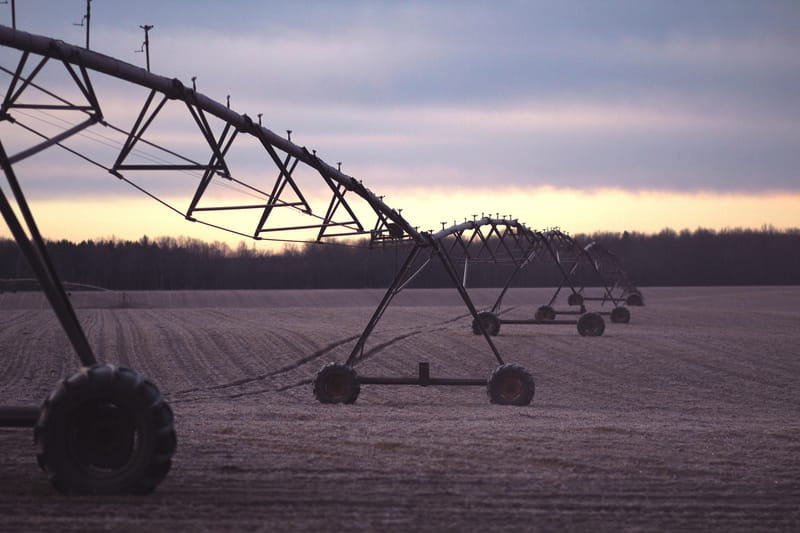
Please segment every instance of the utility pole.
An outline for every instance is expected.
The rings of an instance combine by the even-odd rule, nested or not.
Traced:
[[[142,50],[138,50],[137,52],[145,51],[146,55],[146,67],[148,72],[150,72],[149,46],[149,31],[155,26],[151,25],[140,25],[140,28],[144,30],[145,34],[145,39],[142,45]]]
[[[11,9],[12,27],[14,29],[16,29],[15,5],[15,0],[10,0]],[[9,4],[9,0],[4,0],[4,1],[0,3],[5,4]]]
[[[82,19],[80,23],[73,23],[73,25],[78,26],[85,26],[86,30],[86,41],[85,48],[88,50],[90,47],[90,27],[91,13],[91,9],[90,5],[92,0],[86,0],[86,12]]]
[[[90,27],[91,11],[90,7],[91,3],[91,0],[87,0],[86,5],[86,49],[88,50],[90,47]]]

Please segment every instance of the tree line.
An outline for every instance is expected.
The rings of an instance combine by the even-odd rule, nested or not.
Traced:
[[[235,250],[221,242],[209,243],[193,239],[166,237],[154,239],[144,237],[137,241],[111,240],[88,240],[77,243],[64,240],[48,242],[47,247],[60,276],[65,281],[121,290],[284,289],[325,288],[380,288],[388,286],[408,252],[405,244],[379,246],[369,249],[366,241],[323,245],[311,244],[289,246],[279,253],[254,250],[242,242]],[[666,229],[656,234],[634,232],[612,233],[607,232],[574,236],[579,243],[597,242],[616,255],[633,281],[640,286],[778,285],[800,283],[800,229],[782,230],[766,227],[759,229],[743,229],[676,231]],[[34,277],[14,241],[0,238],[0,290],[20,287],[19,283],[8,281]],[[511,272],[513,265],[469,264],[468,286],[501,286]],[[517,286],[552,286],[560,283],[560,273],[553,265],[533,264],[514,281]],[[451,283],[446,272],[436,260],[410,286],[421,287],[448,287]]]

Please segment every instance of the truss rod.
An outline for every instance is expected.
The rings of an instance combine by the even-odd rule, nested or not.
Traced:
[[[437,241],[431,241],[434,252],[439,258],[447,273],[469,311],[475,321],[499,364],[505,364],[497,348],[486,329],[482,321],[478,319],[478,312],[467,291],[458,276],[451,259],[444,250],[440,248]]]
[[[245,132],[263,139],[269,144],[298,159],[309,166],[323,170],[325,175],[366,200],[374,210],[382,212],[416,241],[424,243],[425,239],[412,225],[356,179],[341,172],[336,168],[308,153],[305,149],[255,123],[249,116],[237,113],[226,106],[184,86],[180,81],[149,73],[144,69],[105,55],[50,38],[16,30],[6,26],[0,26],[0,44],[25,52],[32,53],[48,58],[56,58],[162,93],[168,98],[186,102],[191,101],[197,108],[230,124],[241,132]]]
[[[357,360],[363,356],[365,343],[377,325],[392,300],[399,292],[398,288],[402,285],[405,277],[413,265],[422,248],[420,244],[415,244],[406,257],[402,265],[396,274],[392,282],[384,294],[382,299],[359,338],[345,363],[352,366]]]
[[[342,246],[358,248],[365,248],[365,246],[346,245],[342,243],[329,243],[311,240],[295,239],[267,238],[244,233],[231,228],[210,223],[190,217],[186,217],[185,213],[134,182],[117,171],[67,146],[62,142],[57,142],[57,146],[74,155],[104,170],[149,197],[155,200],[175,213],[191,221],[233,234],[251,239],[275,242],[310,244],[332,244],[338,246]],[[249,206],[232,206],[210,207],[195,209],[195,211],[218,211],[253,208],[264,209],[264,204]],[[292,203],[277,199],[276,202],[278,207],[290,207],[305,213],[305,209],[298,209],[306,204],[296,202]],[[44,139],[49,139],[46,135],[16,119],[15,124]],[[241,182],[235,178],[231,178],[232,181],[259,193],[268,198],[268,194]],[[103,124],[123,133],[125,132],[107,123]],[[322,220],[320,216],[309,213],[308,216]],[[339,235],[329,235],[332,237],[348,235],[353,235],[353,233]],[[150,145],[144,138],[139,141]],[[162,148],[157,145],[152,145],[156,148]],[[320,226],[314,225],[313,230]]]
[[[37,276],[45,294],[79,358],[83,366],[90,366],[96,363],[95,356],[66,293],[54,266],[49,257],[45,245],[15,174],[13,168],[1,142],[0,144],[0,162],[8,182],[17,201],[17,205],[28,229],[29,237],[26,233],[2,190],[0,188],[0,210],[19,247]]]
[[[98,119],[94,117],[90,117],[89,119],[59,134],[23,151],[9,158],[9,163],[12,165],[45,149],[59,143],[86,128],[96,123]]]

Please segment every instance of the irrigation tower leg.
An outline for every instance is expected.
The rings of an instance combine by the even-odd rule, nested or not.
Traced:
[[[529,261],[525,260],[517,264],[514,270],[511,274],[506,281],[504,286],[502,290],[498,296],[492,308],[491,307],[491,312],[496,314],[501,306],[503,299],[510,287],[512,282],[516,276]]]
[[[503,365],[504,361],[488,333],[479,319],[477,310],[460,279],[450,258],[440,247],[438,241],[431,240],[431,244],[434,248],[435,253],[440,259],[448,275],[477,324],[499,364]]]
[[[10,187],[16,199],[18,208],[27,227],[27,234],[6,196],[0,188],[0,210],[18,246],[33,270],[46,296],[80,360],[82,366],[91,366],[96,364],[96,359],[47,251],[45,245],[4,148],[0,142],[0,162]]]
[[[368,323],[346,361],[346,364],[352,366],[357,359],[362,356],[366,341],[374,329],[392,300],[400,291],[406,275],[407,275],[423,247],[416,243],[398,271]]]

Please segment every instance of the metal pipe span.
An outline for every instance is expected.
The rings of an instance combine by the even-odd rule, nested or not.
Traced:
[[[37,35],[0,25],[0,45],[73,64],[165,94],[169,98],[184,101],[232,125],[242,132],[261,137],[272,145],[312,167],[322,166],[326,175],[367,201],[374,210],[381,213],[398,225],[417,242],[425,242],[420,233],[404,218],[358,180],[343,173],[323,160],[309,154],[307,150],[276,134],[267,128],[254,123],[249,116],[235,112],[226,106],[190,88],[185,87],[180,80],[151,73],[144,69],[98,52],[75,46],[53,38]]]
[[[519,229],[521,231],[534,235],[534,232],[530,230],[522,224],[516,219],[501,219],[484,217],[473,221],[468,221],[450,226],[434,233],[431,237],[435,240],[440,240],[448,236],[458,232],[470,229],[475,229],[487,225],[503,225]]]

